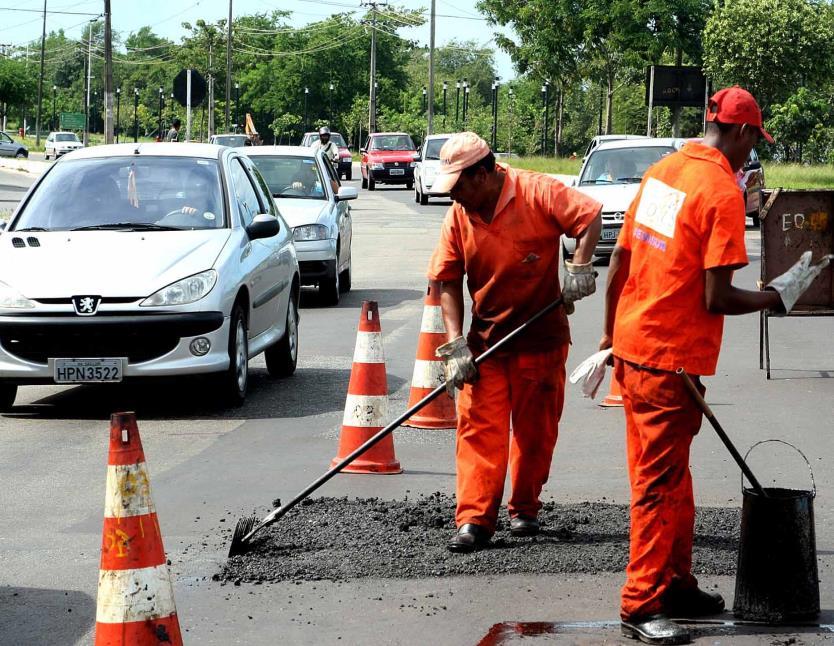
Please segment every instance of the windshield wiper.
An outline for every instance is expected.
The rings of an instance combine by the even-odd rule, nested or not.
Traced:
[[[42,227],[25,227],[27,228],[16,229],[13,231],[18,232],[42,232],[49,231],[49,229]]]
[[[183,230],[179,227],[161,225],[153,223],[144,223],[122,222],[120,223],[93,225],[73,228],[71,231],[113,230],[153,231],[168,231]]]
[[[639,177],[635,176],[633,177],[621,177],[617,178],[618,183],[619,182],[630,183],[639,183],[642,181],[642,177]]]

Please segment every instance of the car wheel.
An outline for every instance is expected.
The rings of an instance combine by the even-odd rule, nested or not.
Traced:
[[[265,359],[268,372],[271,377],[288,377],[295,372],[297,364],[299,340],[298,329],[298,311],[295,295],[290,298],[288,306],[285,333],[280,340],[265,350]]]
[[[406,186],[407,190],[412,190],[414,187],[414,182],[413,180],[406,182]]]
[[[352,287],[351,268],[350,263],[347,268],[341,273],[340,278],[340,288],[342,293],[346,293],[350,291]]]
[[[20,159],[25,158],[28,156],[26,152],[22,150],[19,150],[14,157]]]
[[[0,384],[0,412],[7,412],[11,410],[13,406],[17,393],[18,385]]]
[[[428,200],[428,196],[426,193],[422,192],[421,194],[420,192],[420,199],[419,201],[420,205],[424,206],[428,204],[429,198]]]
[[[415,203],[419,203],[420,199],[419,188],[415,188],[414,197],[414,199]]]
[[[49,155],[45,150],[44,155],[44,160],[47,161],[49,160]]]
[[[219,387],[221,396],[227,404],[234,406],[239,406],[243,404],[246,397],[248,385],[248,331],[243,307],[239,303],[234,306],[230,321],[230,330],[228,348],[230,363],[229,367],[220,377]]]
[[[376,183],[374,179],[370,176],[367,181],[367,186],[368,190],[373,191],[374,191],[376,187]]]
[[[338,260],[332,261],[332,269],[329,273],[328,277],[323,280],[319,285],[319,292],[325,304],[330,305],[337,305],[340,297],[340,275],[338,271]]]
[[[367,178],[363,176],[361,182],[361,188],[366,189],[368,188],[368,182]]]
[[[345,172],[345,177],[346,181],[352,181],[352,169],[350,169]]]

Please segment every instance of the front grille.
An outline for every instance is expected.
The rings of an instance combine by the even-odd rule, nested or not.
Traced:
[[[20,330],[10,331],[0,336],[0,343],[6,351],[24,360],[45,365],[49,358],[66,357],[70,358],[99,357],[127,357],[130,363],[137,363],[154,359],[160,357],[174,349],[180,340],[178,335],[151,329],[143,330],[134,326],[130,331],[119,330],[110,331],[92,328],[88,330],[70,329],[62,330],[55,326],[47,332],[34,330],[30,331]]]
[[[103,297],[100,304],[127,304],[134,303],[142,297]],[[31,299],[41,304],[48,305],[72,305],[72,298],[62,297],[64,298],[41,298]],[[117,312],[117,314],[123,314],[123,312]]]
[[[409,168],[409,162],[404,162],[384,162],[384,169],[399,168]]]

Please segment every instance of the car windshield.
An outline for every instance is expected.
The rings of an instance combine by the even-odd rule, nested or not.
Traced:
[[[274,197],[317,200],[325,200],[326,198],[321,175],[313,157],[252,155],[251,159],[262,175]]]
[[[215,138],[215,144],[232,147],[244,147],[249,138],[245,135],[223,135]]]
[[[334,142],[337,146],[342,147],[347,147],[347,144],[344,139],[340,133],[331,133],[330,140]]]
[[[216,160],[182,157],[131,156],[64,161],[52,167],[34,191],[13,224],[12,230],[70,230],[103,228],[128,230],[213,229],[224,227],[225,218],[218,164]]]
[[[77,136],[73,133],[59,133],[55,135],[55,141],[72,142],[79,142]]]
[[[375,136],[371,138],[370,150],[396,151],[409,151],[416,149],[409,135],[385,135],[383,136]]]
[[[426,142],[425,160],[440,160],[440,151],[442,147],[448,139],[444,138],[445,139],[431,139]]]
[[[647,169],[662,158],[675,151],[673,147],[667,146],[639,147],[619,148],[608,150],[597,150],[591,154],[580,179],[579,185],[601,185],[639,183]]]

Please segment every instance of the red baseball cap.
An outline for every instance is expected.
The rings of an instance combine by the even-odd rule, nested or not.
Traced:
[[[764,129],[761,109],[752,94],[737,85],[717,91],[709,100],[706,120],[730,124],[749,125],[757,128],[765,139],[770,143],[774,143],[773,137]]]

